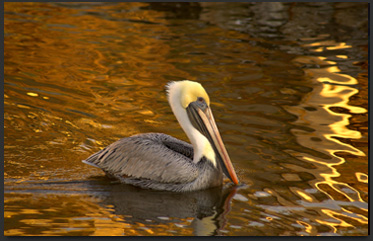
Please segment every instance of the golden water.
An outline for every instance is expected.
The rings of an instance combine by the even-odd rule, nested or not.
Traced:
[[[343,19],[353,15],[352,6],[326,4],[318,6],[273,3],[250,4],[208,3],[183,5],[135,3],[5,3],[4,102],[4,235],[266,235],[368,235],[368,121],[367,36],[342,40],[332,33],[317,33],[310,37],[301,31],[293,31],[291,24],[304,18],[317,8],[326,8],[319,17],[327,18],[333,12],[334,21],[345,27]],[[167,102],[164,86],[170,80],[193,79],[203,84],[209,94],[215,118],[242,185],[237,188],[228,186],[223,189],[209,190],[188,194],[176,194],[150,191],[113,183],[99,170],[81,163],[83,159],[120,138],[142,132],[162,132],[187,141]],[[269,9],[269,25],[254,21],[258,16],[245,16],[250,9],[260,14],[260,9]],[[249,31],[243,30],[245,23],[265,27]],[[273,26],[280,32],[266,32],[265,26]],[[287,9],[292,11],[292,19],[286,18]],[[365,11],[368,5],[361,5],[358,11]]]

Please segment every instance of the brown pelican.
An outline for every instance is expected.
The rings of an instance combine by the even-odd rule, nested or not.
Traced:
[[[187,80],[170,82],[166,85],[169,103],[176,118],[188,137],[192,145],[162,133],[152,133],[140,134],[118,140],[82,162],[102,169],[107,175],[115,178],[124,183],[151,189],[183,192],[203,189],[223,185],[223,172],[235,184],[239,183],[238,179],[228,154],[223,143],[210,108],[210,102],[209,97],[201,84]]]

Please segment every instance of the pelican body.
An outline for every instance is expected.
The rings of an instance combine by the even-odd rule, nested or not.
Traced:
[[[180,192],[200,190],[222,185],[223,181],[223,173],[235,184],[239,183],[238,179],[228,154],[223,143],[210,108],[210,99],[201,84],[187,80],[171,82],[167,84],[168,100],[174,114],[190,140],[191,144],[162,133],[152,133],[140,134],[121,139],[115,142],[87,158],[83,162],[102,169],[107,175],[115,178],[124,183],[150,189]]]

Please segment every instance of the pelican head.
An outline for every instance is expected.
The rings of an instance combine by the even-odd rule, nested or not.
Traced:
[[[166,86],[168,93],[168,100],[173,112],[184,131],[187,135],[193,146],[194,150],[194,156],[193,161],[196,163],[200,161],[203,156],[213,163],[213,164],[217,169],[218,161],[224,173],[233,183],[238,184],[238,179],[228,154],[226,150],[215,122],[210,106],[210,99],[202,85],[196,82],[185,80],[171,82]]]

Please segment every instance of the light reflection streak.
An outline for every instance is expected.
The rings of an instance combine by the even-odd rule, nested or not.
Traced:
[[[322,46],[327,48],[325,49],[331,50],[344,49],[348,48],[352,48],[352,46],[347,44],[343,42],[337,43],[333,40],[327,40],[325,41],[315,42],[308,44],[304,44],[305,47],[311,47]]]
[[[358,180],[359,181],[364,183],[368,183],[368,175],[365,174],[360,172],[356,172],[355,174]]]
[[[351,224],[350,224],[341,218],[338,217],[342,217],[355,220],[363,224],[368,224],[368,218],[363,216],[363,215],[356,214],[343,208],[341,209],[346,213],[341,212],[337,212],[329,209],[322,209],[321,211],[325,214],[329,216],[334,218],[335,220],[340,222],[334,222],[317,219],[316,221],[320,223],[321,224],[325,224],[332,227],[335,234],[336,232],[338,227],[355,227]]]
[[[347,59],[349,57],[345,55],[336,55],[337,58],[343,59]]]
[[[314,202],[316,201],[314,197],[313,199],[310,195],[306,194],[303,190],[294,190],[298,195],[299,196],[300,196],[304,199],[309,202]]]
[[[368,218],[362,215],[354,213],[344,208],[341,209],[347,214],[338,214],[341,215],[345,216],[349,218],[358,217],[358,218],[354,219],[357,221],[363,224],[368,224]]]
[[[338,227],[353,227],[353,225],[349,224],[345,221],[335,216],[339,215],[341,214],[332,210],[326,209],[321,209],[322,212],[328,216],[333,218],[334,219],[333,221],[329,221],[317,219],[316,220],[318,223],[323,224],[329,226],[333,229],[333,233],[336,233]],[[335,222],[336,221],[338,222]]]
[[[342,196],[352,203],[356,202],[367,203],[362,199],[360,191],[346,183],[336,180],[342,174],[336,169],[347,161],[342,157],[337,155],[338,152],[346,152],[356,156],[365,157],[365,153],[351,145],[338,140],[337,138],[353,139],[358,139],[362,138],[362,134],[358,131],[352,130],[347,127],[350,123],[351,114],[363,114],[368,112],[363,108],[349,105],[350,98],[358,93],[358,89],[350,85],[355,85],[359,84],[357,80],[350,76],[338,73],[341,71],[336,65],[330,67],[331,61],[325,61],[325,57],[303,57],[299,59],[299,63],[303,64],[308,62],[312,64],[316,63],[320,66],[329,66],[322,68],[306,69],[305,73],[315,85],[312,92],[305,97],[303,102],[300,106],[287,108],[288,111],[298,116],[297,124],[309,127],[316,131],[312,133],[295,130],[292,131],[297,138],[299,144],[326,154],[332,158],[328,160],[323,158],[302,153],[293,153],[297,158],[313,164],[318,168],[306,171],[315,175],[315,179],[310,182],[316,189],[327,196],[330,200],[339,201],[338,196],[329,191],[333,190]],[[340,217],[342,216],[363,223],[367,223],[367,217],[352,212],[340,207],[339,211],[326,208],[321,208],[319,212],[321,217],[315,220],[316,222],[331,227],[333,233],[337,233],[338,228],[345,227],[355,227],[350,223]],[[311,197],[299,190],[291,190],[301,198],[308,202],[315,202]],[[333,47],[327,46],[328,50],[352,47],[343,43],[339,43]],[[306,233],[311,233],[311,225],[299,220],[298,223],[305,227]],[[348,110],[350,113],[341,113],[333,111],[333,108],[342,108]],[[316,143],[310,140],[310,136],[317,136],[321,141]],[[316,109],[311,113],[303,110],[310,105]],[[313,47],[318,46],[322,47],[330,43],[315,43],[310,45]],[[356,173],[357,179],[368,176],[363,173]],[[332,188],[331,190],[323,189],[323,184]],[[363,211],[367,211],[366,209],[359,207]],[[326,215],[331,218],[323,217]]]
[[[312,234],[313,230],[313,229],[312,225],[309,224],[305,222],[298,220],[296,222],[301,225],[305,227],[305,232],[310,233],[308,234]]]
[[[39,95],[36,93],[29,92],[26,94],[33,97],[37,97]]]
[[[333,178],[340,177],[340,173],[332,166],[343,164],[345,160],[343,158],[339,158],[341,159],[340,163],[330,164],[311,158],[307,157],[304,157],[304,159],[311,162],[315,162],[322,165],[326,165],[331,172],[332,173],[319,173],[319,175],[317,175],[315,171],[314,173],[318,176],[324,178],[324,180],[316,182],[314,184],[317,189],[326,195],[332,200],[336,199],[326,191],[325,191],[321,188],[321,184],[325,184],[328,185],[337,192],[343,195],[344,196],[351,202],[357,201],[364,202],[364,201],[361,197],[360,193],[355,189],[349,185],[345,183],[340,182],[333,180]],[[341,190],[338,187],[338,185],[341,185],[349,189],[354,191],[355,194],[357,194],[357,200],[351,197],[350,198],[351,194],[346,193]]]

